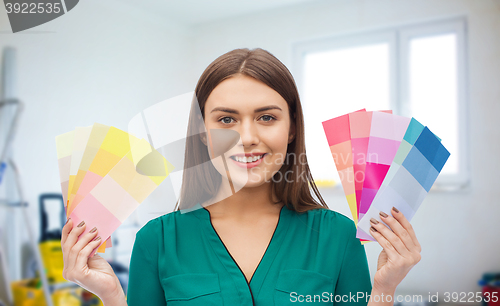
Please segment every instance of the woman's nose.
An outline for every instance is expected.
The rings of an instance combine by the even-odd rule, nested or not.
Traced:
[[[240,135],[241,140],[241,144],[245,147],[249,147],[253,145],[258,144],[259,140],[259,132],[257,127],[255,123],[250,121],[246,121],[241,124],[239,131],[238,129],[238,131]]]

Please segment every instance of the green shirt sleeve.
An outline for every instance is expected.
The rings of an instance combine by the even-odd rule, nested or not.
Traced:
[[[356,228],[354,222],[350,220],[349,233],[347,239],[348,240],[335,290],[335,300],[334,305],[367,305],[370,298],[366,296],[371,294],[372,287],[368,264],[364,246],[356,236]]]
[[[140,230],[136,235],[136,238],[132,252],[129,270],[129,280],[127,292],[127,304],[130,306],[140,306],[145,305],[156,306],[167,305],[163,289],[159,278],[157,257],[151,254],[146,246]]]

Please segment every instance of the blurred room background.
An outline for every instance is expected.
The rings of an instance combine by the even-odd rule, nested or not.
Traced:
[[[2,98],[18,98],[25,105],[9,155],[17,163],[34,235],[38,238],[40,234],[39,195],[46,193],[61,193],[54,136],[97,122],[126,130],[129,120],[139,112],[156,103],[194,90],[201,73],[215,58],[235,48],[262,48],[271,52],[290,69],[298,85],[306,120],[306,148],[312,172],[329,207],[350,217],[350,212],[340,184],[331,185],[338,178],[320,122],[364,107],[370,110],[392,109],[397,114],[414,117],[434,130],[452,154],[438,180],[411,222],[422,245],[422,258],[398,287],[398,294],[439,294],[442,298],[446,292],[468,293],[482,291],[478,282],[485,273],[500,272],[500,190],[498,183],[500,136],[500,0],[280,0],[230,1],[90,0],[82,1],[64,16],[32,29],[13,34],[4,7],[0,7],[0,49],[2,53]],[[4,246],[7,271],[3,272],[11,281],[29,277],[31,254],[26,223],[19,208],[9,206],[8,202],[17,200],[13,171],[7,167],[0,185],[0,243]],[[165,183],[151,195],[113,235],[114,246],[101,256],[128,266],[136,231],[149,220],[173,210],[175,198],[169,185]],[[365,245],[372,277],[376,271],[381,246],[373,242]],[[60,205],[48,202],[49,227],[59,228]],[[1,137],[5,137],[6,121],[0,121]]]

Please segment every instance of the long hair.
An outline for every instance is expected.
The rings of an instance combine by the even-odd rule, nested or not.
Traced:
[[[285,65],[269,52],[260,48],[251,49],[245,48],[233,50],[220,56],[207,67],[201,76],[196,86],[193,103],[198,103],[204,121],[205,104],[210,94],[216,86],[226,79],[239,74],[251,77],[262,82],[280,94],[288,104],[291,123],[295,123],[295,138],[288,146],[285,161],[279,171],[275,173],[271,181],[272,189],[280,201],[284,202],[287,207],[298,212],[303,212],[313,209],[328,208],[313,180],[306,158],[303,114],[298,91],[292,75]],[[189,137],[186,142],[185,163],[180,198],[176,204],[176,210],[187,209],[202,201],[215,196],[222,181],[222,176],[209,161],[210,159],[207,148],[200,137]],[[188,135],[195,135],[201,130],[192,107],[188,127]],[[317,197],[320,203],[314,199],[311,193],[311,188]],[[274,202],[270,194],[270,201],[274,203],[280,203]],[[288,175],[292,176],[291,183]],[[287,174],[287,180],[283,179]]]

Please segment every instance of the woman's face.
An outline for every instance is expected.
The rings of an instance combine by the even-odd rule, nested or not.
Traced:
[[[204,111],[205,121],[205,126],[208,132],[212,129],[229,129],[239,133],[240,138],[237,144],[224,154],[228,169],[225,168],[222,158],[211,159],[214,166],[222,176],[227,177],[226,169],[229,171],[231,180],[234,184],[240,187],[255,187],[270,181],[273,176],[281,167],[285,161],[288,144],[293,140],[294,129],[291,123],[287,102],[275,91],[263,83],[249,76],[239,74],[223,81],[212,91],[207,100]],[[250,158],[249,154],[255,155]]]

